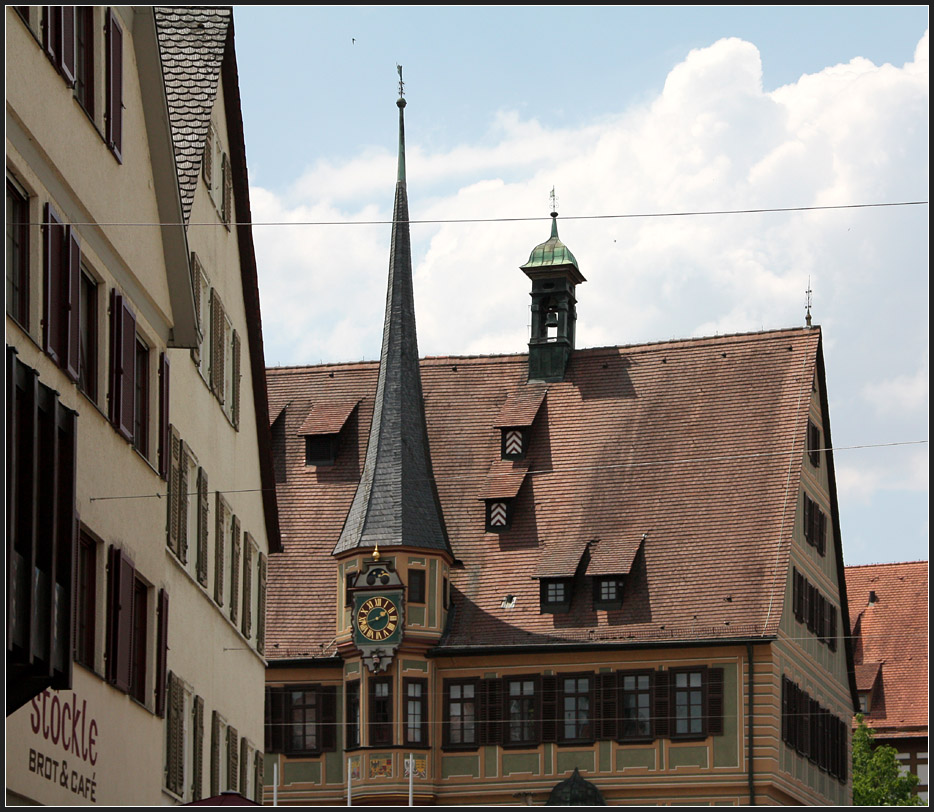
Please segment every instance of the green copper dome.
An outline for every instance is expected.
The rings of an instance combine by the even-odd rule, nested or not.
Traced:
[[[527,263],[520,268],[524,270],[529,270],[566,265],[571,265],[580,270],[577,261],[573,254],[558,237],[557,224],[557,212],[552,212],[552,230],[550,239],[534,248]]]

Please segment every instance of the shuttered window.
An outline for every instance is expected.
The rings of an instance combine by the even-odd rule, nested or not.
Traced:
[[[258,581],[257,624],[256,649],[258,653],[264,654],[265,648],[265,621],[266,601],[267,579],[267,560],[266,555],[260,552],[258,566]]]
[[[7,313],[15,319],[27,332],[30,326],[29,311],[29,235],[28,231],[29,215],[28,196],[8,177],[6,185],[6,299]]]
[[[170,436],[169,431],[170,375],[169,362],[166,352],[161,352],[159,360],[159,405],[158,468],[161,478],[167,478],[170,461]]]
[[[75,637],[75,661],[93,670],[95,666],[96,640],[96,606],[98,542],[85,532],[80,532],[77,560],[75,607],[76,632]]]
[[[136,415],[136,316],[123,296],[113,289],[111,295],[110,334],[110,376],[109,409],[110,420],[119,433],[129,441],[133,441],[134,424]]]
[[[844,783],[847,779],[847,751],[849,728],[847,722],[835,716],[789,678],[782,675],[782,723],[781,728],[783,742],[823,770]]]
[[[253,593],[254,561],[256,552],[256,548],[251,535],[245,532],[243,547],[243,593],[241,627],[241,631],[245,637],[249,638],[252,634],[253,600]]]
[[[82,269],[80,276],[80,286],[77,318],[79,326],[79,367],[78,386],[92,401],[97,402],[98,386],[98,307],[99,285],[86,269]]]
[[[95,32],[93,7],[87,6],[75,6],[75,32],[74,93],[76,98],[93,121],[95,111],[94,100],[94,36]]]
[[[807,431],[807,452],[811,465],[818,468],[820,464],[821,433],[818,426],[809,420]]]
[[[237,729],[229,725],[226,734],[227,779],[224,789],[233,791],[237,791],[238,787],[239,753],[239,741]]]
[[[233,516],[231,522],[231,547],[229,581],[229,616],[235,627],[238,622],[238,615],[240,599],[240,581],[241,527],[239,517]]]
[[[64,223],[50,204],[46,204],[43,229],[44,265],[44,288],[43,337],[45,351],[73,382],[79,380],[81,253],[77,237],[71,226]]]
[[[225,597],[224,590],[226,573],[225,562],[227,555],[226,550],[231,528],[231,517],[229,509],[220,492],[216,492],[215,509],[214,586],[214,599],[218,606],[223,606]]]
[[[312,755],[336,750],[337,687],[314,684],[301,684],[266,688],[265,729],[265,747],[268,752],[283,753],[289,755]]]
[[[150,417],[149,392],[150,353],[149,348],[143,340],[135,335],[134,340],[134,363],[135,367],[133,397],[133,445],[144,457],[149,457],[149,423]]]
[[[204,701],[202,697],[196,696],[193,703],[192,714],[192,765],[191,788],[191,801],[201,800],[203,796],[203,751],[204,729]]]
[[[156,652],[155,673],[155,710],[157,715],[163,716],[165,712],[167,687],[166,682],[168,641],[169,597],[165,589],[159,589],[157,612]]]
[[[208,583],[208,544],[209,522],[209,494],[207,473],[203,468],[199,468],[197,478],[197,541],[196,564],[196,576],[200,585],[206,588]]]

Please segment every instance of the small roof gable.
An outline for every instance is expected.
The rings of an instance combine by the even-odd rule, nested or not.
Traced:
[[[882,664],[877,662],[859,664],[855,666],[855,673],[857,690],[862,692],[871,691],[874,687],[881,672]]]
[[[545,398],[547,391],[547,385],[532,383],[514,392],[510,392],[494,424],[494,428],[519,428],[531,426]]]
[[[353,411],[359,403],[359,399],[329,403],[319,402],[312,407],[297,433],[304,436],[315,435],[325,435],[338,434],[341,430]]]
[[[528,463],[523,461],[497,460],[492,465],[483,486],[477,497],[482,500],[509,499],[515,498],[528,472]]]

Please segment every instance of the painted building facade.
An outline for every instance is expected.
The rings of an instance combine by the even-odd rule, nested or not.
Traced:
[[[381,361],[266,370],[284,550],[271,556],[266,721],[266,801],[289,804],[399,803],[450,804],[545,804],[576,783],[610,804],[849,804],[849,723],[856,698],[820,331],[818,327],[627,346],[577,350],[574,337],[578,291],[585,281],[577,260],[559,238],[555,213],[550,236],[520,268],[531,280],[531,331],[528,355],[417,358],[404,155],[403,100],[400,96],[400,149]]]
[[[229,8],[161,9],[150,7],[6,7],[7,345],[7,708],[6,741],[7,804],[180,804],[231,789],[251,798],[262,794],[265,572],[269,552],[280,546],[272,476],[261,330],[231,12]]]

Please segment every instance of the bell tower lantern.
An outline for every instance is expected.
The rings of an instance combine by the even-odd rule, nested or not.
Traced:
[[[531,303],[531,332],[529,344],[529,380],[554,381],[563,380],[567,364],[575,344],[576,306],[575,286],[586,281],[579,270],[577,261],[569,249],[559,240],[557,226],[557,212],[553,209],[551,237],[533,250],[527,263],[520,268],[532,280]]]

